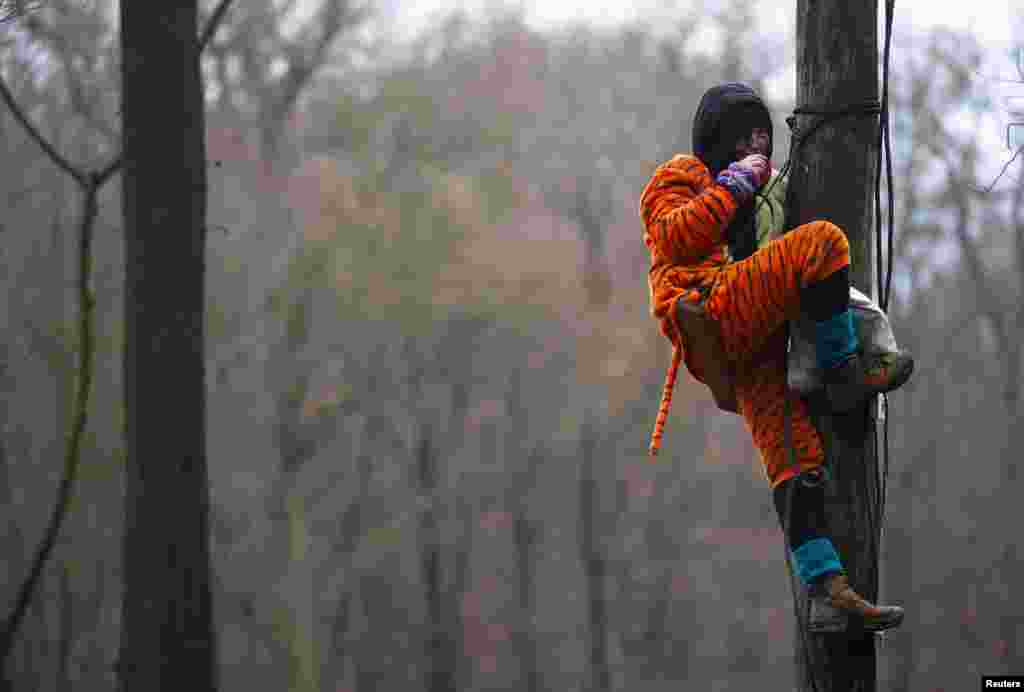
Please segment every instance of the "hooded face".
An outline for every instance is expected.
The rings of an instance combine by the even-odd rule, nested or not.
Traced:
[[[739,83],[727,83],[709,89],[702,98],[693,121],[693,151],[710,169],[713,178],[731,163],[751,153],[761,153],[770,159],[772,151],[772,125],[769,112],[760,98],[751,88]],[[740,207],[726,231],[731,256],[738,260],[750,256],[756,249],[756,218],[753,200]]]
[[[772,153],[772,125],[769,112],[761,99],[751,88],[739,83],[727,83],[709,89],[702,98],[693,121],[693,151],[709,168],[713,177],[730,164],[749,154],[760,153],[770,158]]]
[[[758,154],[768,156],[771,143],[771,134],[769,130],[759,125],[754,125],[751,129],[749,134],[738,139],[734,146],[735,160],[739,160],[749,155]]]

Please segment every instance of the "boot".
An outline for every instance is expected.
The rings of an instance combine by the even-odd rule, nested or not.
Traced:
[[[849,412],[874,395],[895,390],[904,384],[910,378],[915,363],[909,353],[902,351],[896,353],[887,353],[867,355],[856,353],[843,363],[825,372],[825,391],[832,411],[840,413]]]
[[[872,604],[864,599],[850,587],[847,576],[843,574],[836,574],[827,577],[822,584],[811,587],[810,594],[810,613],[808,621],[808,631],[815,633],[831,633],[846,631],[850,619],[859,620],[863,629],[870,631],[881,631],[896,627],[901,623],[904,617],[904,610],[898,606],[881,606]]]

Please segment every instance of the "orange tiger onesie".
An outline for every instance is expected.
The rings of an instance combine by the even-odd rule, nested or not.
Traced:
[[[787,356],[785,322],[804,314],[814,323],[816,356],[833,412],[849,411],[871,394],[897,388],[909,375],[913,360],[905,356],[879,369],[861,354],[849,307],[849,246],[843,231],[824,220],[803,225],[772,239],[759,237],[759,225],[781,226],[783,219],[775,217],[776,224],[759,224],[762,201],[754,198],[770,179],[771,117],[758,96],[743,84],[731,83],[710,89],[703,97],[694,120],[694,155],[678,155],[658,167],[641,194],[639,209],[651,262],[648,278],[652,311],[674,348],[650,451],[656,454],[679,365],[683,361],[694,376],[719,390],[715,401],[731,402],[732,394],[721,396],[724,387],[733,389],[737,410],[743,417],[758,448],[789,550],[790,566],[808,590],[811,605],[806,625],[810,632],[843,632],[854,619],[866,630],[881,631],[900,625],[905,615],[902,607],[871,604],[853,590],[833,540],[825,498],[823,447],[802,399],[792,396],[793,440],[799,470],[790,463],[783,435]],[[700,303],[713,328],[682,329],[679,302]]]
[[[661,321],[661,331],[674,345],[673,363],[666,379],[662,408],[666,411],[681,360],[698,380],[704,381],[688,354],[675,318],[675,300],[698,301],[721,328],[725,354],[734,372],[738,406],[760,454],[766,476],[773,488],[797,473],[789,462],[783,439],[786,349],[785,322],[799,315],[802,291],[850,264],[849,247],[843,231],[825,220],[798,227],[741,261],[733,261],[725,236],[740,207],[728,189],[714,180],[707,164],[696,156],[679,154],[658,167],[641,194],[639,211],[644,227],[643,239],[652,257],[648,280],[652,315]],[[824,457],[820,439],[809,419],[804,401],[792,396],[794,446],[801,471],[822,465]],[[659,424],[652,441],[652,452],[656,452],[662,435]]]
[[[696,157],[680,155],[659,167],[641,195],[641,215],[645,224],[644,239],[652,257],[649,280],[652,315],[661,321],[661,328],[696,378],[704,380],[689,361],[673,317],[675,300],[703,301],[706,311],[720,324],[726,353],[734,372],[739,412],[747,422],[772,488],[795,474],[783,445],[783,404],[785,392],[786,338],[782,325],[799,315],[801,290],[849,264],[849,246],[844,234],[835,225],[822,221],[798,227],[743,261],[732,262],[721,233],[736,211],[736,203],[724,188],[712,182],[707,168]],[[824,459],[820,439],[809,420],[804,402],[793,396],[793,439],[798,461],[803,469],[819,466]],[[670,395],[678,366],[672,368],[665,388]]]

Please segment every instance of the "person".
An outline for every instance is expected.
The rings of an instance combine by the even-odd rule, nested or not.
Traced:
[[[849,304],[850,249],[844,231],[828,221],[813,221],[781,234],[784,198],[777,184],[765,198],[765,186],[779,175],[770,168],[773,130],[770,115],[761,98],[745,84],[726,83],[707,90],[693,119],[693,154],[678,154],[658,166],[641,193],[639,211],[651,260],[648,278],[652,316],[660,321],[661,331],[673,344],[673,363],[669,370],[650,452],[656,454],[680,360],[699,381],[713,368],[727,367],[734,391],[736,408],[750,431],[770,487],[795,570],[810,598],[809,631],[842,632],[854,618],[867,630],[879,631],[900,625],[904,614],[902,607],[872,604],[853,590],[830,535],[825,511],[823,446],[801,398],[790,397],[791,440],[796,463],[789,461],[785,430],[787,322],[803,315],[814,322],[816,359],[823,373],[825,399],[834,412],[846,414],[864,403],[872,395],[897,389],[910,377],[914,360],[906,353],[874,355],[861,354]],[[682,312],[696,305],[716,329],[714,350],[720,349],[713,363],[695,361],[700,335],[685,332]]]

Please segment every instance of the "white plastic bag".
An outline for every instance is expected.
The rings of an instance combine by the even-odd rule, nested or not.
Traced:
[[[817,364],[814,325],[810,319],[803,317],[791,324],[790,349],[788,356],[788,385],[790,390],[802,396],[808,396],[822,387],[822,373]],[[888,319],[882,309],[863,293],[851,286],[850,291],[850,307],[853,313],[854,325],[862,351],[866,354],[895,353],[899,350]]]

